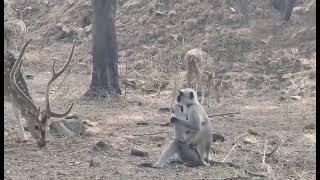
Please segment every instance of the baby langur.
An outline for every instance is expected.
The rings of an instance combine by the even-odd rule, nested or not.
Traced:
[[[176,154],[178,159],[179,160],[188,164],[196,166],[197,165],[207,165],[207,164],[201,156],[201,155],[195,147],[194,149],[191,143],[192,137],[193,137],[192,130],[182,125],[178,124],[173,124],[174,126],[174,139],[169,145],[162,153],[159,159],[155,164],[151,163],[144,163],[142,164],[143,166],[160,168],[164,166],[169,159]],[[172,108],[172,115],[170,115],[174,118],[176,117],[183,120],[188,121],[185,111],[186,111],[186,106],[175,103]]]

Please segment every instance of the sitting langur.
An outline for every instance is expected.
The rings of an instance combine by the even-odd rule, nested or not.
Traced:
[[[197,165],[208,165],[208,163],[206,163],[202,157],[203,157],[197,149],[193,147],[194,146],[190,143],[193,138],[193,130],[182,125],[173,123],[174,127],[174,139],[169,145],[162,153],[159,159],[155,164],[151,163],[143,163],[142,166],[162,168],[169,160],[172,157],[176,154],[178,159],[179,160],[188,164],[196,166]],[[177,118],[182,119],[186,121],[188,121],[185,111],[186,111],[186,106],[185,106],[175,103],[172,109],[172,117],[171,119]]]
[[[177,98],[177,102],[182,105],[187,106],[186,113],[188,121],[186,121],[177,117],[173,117],[171,120],[173,124],[178,125],[182,125],[186,127],[195,132],[192,136],[191,143],[197,150],[203,159],[207,162],[209,161],[209,154],[211,146],[212,140],[212,126],[210,121],[202,105],[198,101],[197,95],[195,90],[188,88],[184,89],[181,89]]]

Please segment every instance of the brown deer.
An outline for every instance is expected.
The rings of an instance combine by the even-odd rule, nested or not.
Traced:
[[[207,56],[207,53],[203,51],[203,50],[199,48],[196,48],[186,52],[184,60],[185,62],[187,73],[187,80],[188,86],[189,88],[193,88],[198,94],[200,89],[201,99],[200,101],[203,105],[205,94],[209,103],[209,106],[211,106],[210,96],[213,95],[217,103],[221,103],[220,102],[219,88],[221,83],[220,81],[215,81],[214,78],[214,67],[207,65],[204,68],[203,63]]]
[[[22,124],[19,112],[20,111],[22,116],[25,118],[27,125],[32,137],[35,139],[39,147],[44,147],[46,144],[46,130],[49,124],[48,120],[51,117],[60,118],[65,116],[70,113],[73,106],[73,103],[66,112],[60,114],[52,112],[50,108],[49,97],[49,93],[51,85],[62,73],[66,70],[70,63],[73,55],[75,46],[75,41],[74,43],[67,62],[64,65],[57,73],[55,67],[55,61],[53,62],[52,71],[52,77],[49,81],[46,88],[45,99],[45,107],[40,112],[40,107],[37,108],[32,99],[28,91],[27,85],[24,79],[20,70],[22,65],[23,57],[24,54],[28,45],[33,39],[29,39],[24,45],[21,50],[17,60],[15,58],[13,54],[6,50],[5,49],[4,68],[4,96],[6,101],[11,101],[16,119],[18,121],[20,138],[23,140],[28,140]]]

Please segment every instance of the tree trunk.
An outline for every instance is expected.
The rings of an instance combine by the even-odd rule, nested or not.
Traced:
[[[288,20],[290,19],[294,4],[296,0],[272,0],[272,4],[274,8],[280,11],[282,18],[283,19],[286,21],[290,21]]]
[[[119,83],[118,74],[118,51],[116,35],[115,22],[116,7],[117,1],[115,0],[92,0],[93,16],[93,68],[92,79],[90,87],[88,91],[83,96],[104,97],[110,93],[114,93],[121,94]]]

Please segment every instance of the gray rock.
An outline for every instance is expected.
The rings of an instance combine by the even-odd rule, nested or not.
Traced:
[[[66,127],[73,132],[78,135],[82,135],[86,132],[84,131],[88,128],[79,120],[73,119],[69,119],[67,120],[63,120],[62,122],[65,126]]]
[[[212,142],[224,142],[225,140],[224,136],[221,135],[217,133],[213,133],[212,136]]]
[[[113,147],[112,146],[111,144],[108,140],[106,144],[104,141],[97,141],[99,142],[95,143],[94,148],[95,151],[104,151],[109,150]]]
[[[56,135],[58,137],[66,137],[75,135],[75,133],[74,133],[67,128],[62,122],[56,121],[58,122],[52,122],[49,126],[50,129],[49,130],[50,133]]]
[[[129,150],[129,154],[135,156],[144,157],[148,156],[148,152],[145,151],[140,149],[132,148],[130,149]]]

